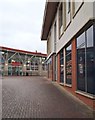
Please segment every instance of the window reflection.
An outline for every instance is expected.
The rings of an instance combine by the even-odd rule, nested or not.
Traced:
[[[64,81],[64,57],[63,48],[60,52],[60,82],[63,83]]]
[[[81,48],[85,47],[85,31],[84,33],[80,35],[77,39],[77,48]]]
[[[91,26],[87,31],[87,91],[88,93],[92,93],[93,94],[94,93],[95,95],[95,86],[92,85],[95,85],[94,74],[94,53],[93,40],[93,26]]]
[[[77,86],[79,90],[83,90],[84,92],[85,88],[85,33],[84,33],[78,37],[77,40]]]
[[[87,47],[93,47],[93,26],[91,26],[87,31]]]
[[[77,38],[77,89],[79,90],[93,94],[95,94],[95,87],[94,72],[94,53],[93,38],[93,26],[91,26],[91,27]]]
[[[71,84],[72,82],[72,63],[71,54],[72,46],[73,45],[69,44],[66,49],[66,84]]]

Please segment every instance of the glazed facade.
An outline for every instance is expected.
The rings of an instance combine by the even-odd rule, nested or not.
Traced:
[[[46,73],[47,71],[45,62],[46,58],[47,55],[45,54],[40,53],[36,52],[32,52],[21,50],[14,49],[5,47],[0,47],[0,74],[4,76],[24,76],[39,75],[46,75]]]
[[[47,59],[48,69],[48,76],[51,80],[56,81],[61,85],[67,90],[77,97],[83,101],[91,107],[95,109],[95,102],[94,104],[95,96],[95,12],[94,14],[95,6],[95,2],[86,2],[82,0],[79,2],[68,2],[68,1],[53,3],[47,2],[45,12],[42,30],[41,40],[47,40],[47,51],[48,55]],[[53,11],[52,16],[55,16],[52,18],[50,18],[49,9],[52,6]],[[49,28],[45,26],[48,24]]]

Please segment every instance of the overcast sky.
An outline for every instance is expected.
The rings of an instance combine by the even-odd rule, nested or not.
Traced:
[[[46,42],[41,41],[40,39],[42,26],[44,11],[45,5],[45,1],[47,0],[0,0],[0,46],[10,47],[13,48],[25,50],[32,51],[36,51],[46,53]]]

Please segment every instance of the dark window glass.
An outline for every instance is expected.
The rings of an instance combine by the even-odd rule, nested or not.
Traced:
[[[93,26],[91,26],[91,27],[77,38],[77,86],[78,90],[82,90],[83,91],[91,94],[95,94],[95,64],[94,66],[95,62],[94,63],[95,59],[95,54],[94,50],[95,52],[94,43]]]
[[[63,24],[63,9],[62,2],[59,9],[59,23],[60,29]]]
[[[94,53],[93,40],[93,26],[91,26],[87,31],[87,46],[86,50],[87,54],[87,91],[88,93],[92,93],[93,94],[94,93],[95,95],[95,86],[94,73],[94,68],[95,70],[94,65]]]
[[[71,54],[72,48],[71,43],[66,49],[66,84],[72,84],[72,61]]]
[[[87,50],[87,92],[92,93],[94,93],[95,95],[95,84],[94,71],[95,67],[94,69],[94,57],[93,48],[91,49],[92,48],[88,49]],[[93,85],[94,85],[94,86],[93,87]]]
[[[78,90],[86,91],[85,90],[85,33],[84,33],[78,37],[77,40],[77,84]]]
[[[68,14],[70,11],[70,0],[68,0]]]
[[[56,51],[56,24],[55,22],[54,29],[54,51]]]
[[[60,52],[60,82],[63,83],[64,81],[64,57],[63,48]]]

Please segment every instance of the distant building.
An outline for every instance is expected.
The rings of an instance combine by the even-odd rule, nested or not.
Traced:
[[[47,69],[46,71],[46,66],[45,62],[47,55],[42,53],[40,53],[36,51],[37,52],[32,52],[21,50],[5,47],[0,47],[0,73],[4,76],[24,76],[39,75],[46,75]]]
[[[64,0],[64,2],[49,2],[49,0],[47,0],[45,8],[43,23],[42,29],[41,40],[46,40],[47,42],[47,58],[48,78],[54,81],[56,81],[61,85],[67,90],[79,98],[91,107],[95,109],[95,58],[95,2],[86,2],[82,0],[78,2],[71,2],[71,0]]]

